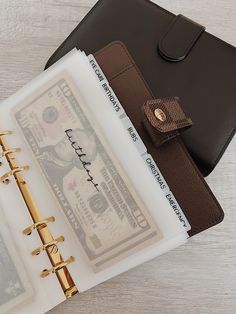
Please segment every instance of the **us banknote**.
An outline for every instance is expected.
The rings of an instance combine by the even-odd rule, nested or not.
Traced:
[[[15,120],[31,150],[52,192],[56,198],[87,258],[96,272],[116,262],[161,239],[162,235],[160,230],[153,220],[120,164],[99,128],[96,122],[89,112],[71,78],[65,72],[36,92],[30,99],[15,108],[13,114]]]
[[[9,311],[15,308],[23,302],[30,298],[33,292],[33,290],[27,278],[27,274],[12,241],[11,236],[4,222],[2,215],[0,215],[1,219],[0,220],[0,313],[4,313]]]

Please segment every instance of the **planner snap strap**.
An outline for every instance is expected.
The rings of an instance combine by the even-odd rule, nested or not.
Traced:
[[[192,120],[188,117],[186,115],[182,108],[181,102],[178,97],[170,97],[166,98],[158,99],[151,100],[146,102],[143,106],[144,115],[143,124],[146,130],[149,134],[155,146],[158,147],[179,135],[184,131],[192,126]]]

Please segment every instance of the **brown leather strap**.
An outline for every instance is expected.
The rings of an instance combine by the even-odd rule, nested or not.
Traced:
[[[134,125],[145,144],[148,151],[156,162],[185,214],[191,224],[192,228],[188,235],[192,236],[222,221],[224,214],[220,206],[202,176],[193,162],[180,137],[174,137],[171,141],[167,141],[158,148],[153,143],[153,139],[143,126],[143,112],[142,107],[149,99],[155,99],[147,84],[124,45],[119,42],[115,42],[100,50],[96,55],[96,59],[102,68],[115,92],[129,117],[132,121]],[[187,128],[191,123],[189,119],[185,120]],[[162,125],[161,130],[168,130],[168,126]],[[178,112],[178,117],[182,114]],[[176,117],[171,118],[176,121]],[[163,111],[166,108],[162,107]]]
[[[178,136],[182,132],[192,126],[192,120],[186,116],[182,108],[180,100],[178,97],[170,97],[168,98],[156,99],[147,101],[143,106],[144,116],[143,124],[146,130],[149,134],[154,144],[157,148],[164,143]]]
[[[159,52],[163,58],[167,60],[172,62],[176,62],[184,60],[190,52],[198,40],[205,30],[206,28],[182,15],[178,15],[171,24],[168,30],[161,39],[159,43],[158,48]],[[176,40],[176,38],[180,38],[181,36],[181,40]]]

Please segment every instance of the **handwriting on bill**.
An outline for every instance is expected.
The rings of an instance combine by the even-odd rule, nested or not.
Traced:
[[[155,223],[116,156],[96,120],[78,90],[73,81],[66,72],[62,72],[53,81],[49,82],[28,99],[14,109],[14,118],[35,159],[39,166],[50,189],[56,198],[59,205],[75,235],[89,263],[95,271],[100,271],[142,249],[161,240],[163,236],[160,229]]]
[[[89,168],[90,165],[91,167],[91,162],[84,160],[86,158],[87,154],[85,153],[83,148],[79,146],[79,143],[74,139],[73,134],[74,134],[72,129],[69,129],[65,131],[65,132],[71,144],[82,165],[84,169],[87,173],[88,174],[88,178],[87,181],[92,183],[96,190],[99,192],[98,185],[98,184],[94,182],[94,179]]]

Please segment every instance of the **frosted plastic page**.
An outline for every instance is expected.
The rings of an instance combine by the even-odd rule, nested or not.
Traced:
[[[10,312],[19,314],[20,313],[24,314],[31,313],[44,313],[54,307],[65,299],[64,294],[53,277],[49,278],[48,281],[44,281],[39,277],[43,266],[50,267],[50,264],[47,257],[43,255],[38,257],[40,258],[35,260],[31,254],[31,250],[36,247],[40,246],[40,240],[36,234],[32,235],[31,239],[24,237],[22,233],[23,227],[32,224],[27,214],[27,209],[22,201],[22,199],[14,182],[13,181],[11,186],[1,186],[0,193],[0,210],[4,212],[6,217],[7,225],[5,228],[9,228],[9,233],[13,240],[13,244],[15,248],[15,253],[18,259],[22,260],[23,268],[19,268],[20,273],[25,279],[25,271],[27,276],[25,281],[29,280],[27,295],[22,302],[17,302],[16,306],[12,308],[10,307]],[[17,293],[19,287],[14,283],[15,288],[11,285],[10,289],[17,289],[11,293]],[[0,226],[1,230],[0,231],[2,233],[4,229]],[[0,271],[4,271],[3,266]],[[4,285],[8,285],[5,281]]]
[[[16,156],[20,164],[30,164],[30,171],[25,173],[25,178],[30,184],[31,190],[42,212],[46,217],[52,215],[56,216],[56,223],[49,226],[54,236],[64,235],[66,239],[65,243],[59,246],[64,259],[71,255],[75,256],[76,262],[72,264],[68,267],[71,274],[78,288],[81,292],[86,290],[100,283],[125,271],[172,249],[186,242],[187,235],[169,205],[163,194],[151,175],[143,165],[143,161],[134,147],[133,144],[119,121],[115,116],[110,104],[97,84],[95,76],[86,58],[80,55],[77,51],[73,51],[48,70],[33,81],[0,106],[0,123],[2,129],[13,129],[15,132],[14,136],[9,137],[9,146],[21,146],[24,151]],[[130,257],[99,273],[95,274],[87,264],[82,253],[79,249],[71,231],[53,197],[46,187],[45,183],[37,166],[32,159],[27,147],[19,134],[10,114],[12,108],[13,108],[38,88],[49,81],[60,72],[65,70],[70,74],[80,91],[82,96],[81,101],[85,102],[91,112],[99,123],[110,144],[142,198],[153,218],[161,228],[164,238],[161,242],[149,247]],[[24,226],[31,223],[29,217],[25,215],[26,209],[22,204],[19,216],[19,222],[15,222],[9,216],[11,225],[19,232],[19,225]],[[34,256],[30,264],[32,269],[38,263],[40,269],[50,267],[49,262],[43,254],[38,260]],[[26,256],[29,256],[29,248],[34,248],[38,246],[38,239],[33,237],[27,240],[27,245]],[[9,211],[9,206],[17,207],[19,203],[20,195],[18,195],[18,199],[12,200],[12,204],[6,203],[2,205]],[[54,281],[59,286],[57,294],[59,295],[60,287],[55,277],[51,276],[52,277],[41,282],[49,287],[48,283]],[[0,195],[5,195],[3,189],[8,189],[1,186]],[[21,242],[21,247],[26,244],[25,239]],[[129,158],[124,158],[124,150]],[[9,195],[17,194],[15,190],[13,194],[8,191]],[[47,291],[45,290],[42,285],[42,290]],[[49,296],[54,293],[48,293]],[[11,185],[12,190],[14,185]],[[113,132],[110,131],[112,127]],[[47,289],[53,291],[53,289]]]
[[[27,274],[27,271],[23,264],[18,252],[15,246],[4,216],[0,207],[0,264],[1,268],[0,277],[0,313],[4,313],[7,311],[14,310],[18,306],[29,301],[32,296],[34,292],[33,287],[31,283]]]

